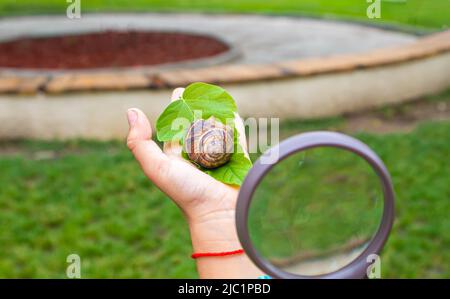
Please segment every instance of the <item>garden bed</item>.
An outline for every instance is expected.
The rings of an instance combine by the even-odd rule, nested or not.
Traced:
[[[24,38],[0,43],[0,67],[34,69],[53,69],[51,70],[106,68],[115,67],[150,66],[215,56],[230,49],[226,44],[212,37],[182,33],[170,32],[122,31],[107,31],[101,32],[61,36],[34,38]]]

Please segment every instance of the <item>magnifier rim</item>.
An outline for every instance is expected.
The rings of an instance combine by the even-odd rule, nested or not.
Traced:
[[[307,149],[319,147],[336,147],[354,153],[366,160],[379,177],[383,188],[384,202],[383,215],[378,230],[364,251],[354,260],[342,268],[329,273],[312,276],[299,275],[287,272],[275,267],[258,253],[251,240],[248,228],[248,217],[251,201],[256,188],[264,177],[277,163],[266,164],[261,164],[261,156],[255,163],[242,184],[239,192],[236,209],[236,223],[238,236],[242,246],[249,258],[263,271],[274,278],[293,279],[309,279],[326,278],[331,279],[362,278],[366,277],[368,264],[367,258],[372,254],[379,254],[387,239],[394,220],[394,192],[390,175],[385,165],[375,152],[362,142],[352,137],[341,133],[324,131],[317,131],[300,134],[289,138],[265,152],[263,156],[269,156],[274,151],[279,150],[277,162],[279,162],[296,153]]]

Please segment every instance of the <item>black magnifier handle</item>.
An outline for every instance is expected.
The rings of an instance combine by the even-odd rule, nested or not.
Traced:
[[[238,235],[244,250],[249,257],[262,271],[275,278],[297,279],[302,278],[365,278],[367,271],[367,259],[370,255],[379,253],[383,247],[391,230],[394,218],[394,191],[389,172],[382,161],[375,152],[362,142],[354,138],[341,133],[321,131],[300,134],[287,139],[270,149],[257,160],[244,181],[239,192],[236,210],[236,223]],[[274,266],[260,255],[252,243],[249,232],[248,221],[249,209],[254,192],[263,178],[277,163],[298,152],[308,149],[318,147],[330,147],[339,148],[353,153],[363,158],[372,168],[379,177],[383,190],[384,206],[382,220],[377,232],[363,252],[349,264],[334,272],[315,276],[304,276],[286,272]],[[267,163],[270,157],[279,157],[274,163]]]

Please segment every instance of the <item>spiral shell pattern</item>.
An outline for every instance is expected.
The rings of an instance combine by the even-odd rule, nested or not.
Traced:
[[[186,134],[184,145],[184,149],[190,160],[203,167],[209,169],[216,168],[227,163],[230,159],[234,146],[233,141],[234,137],[233,130],[228,126],[222,124],[212,117],[206,120],[197,120],[192,123]]]

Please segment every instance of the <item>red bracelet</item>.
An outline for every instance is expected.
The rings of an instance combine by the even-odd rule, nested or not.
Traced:
[[[223,252],[212,252],[198,253],[194,253],[190,256],[194,259],[196,259],[202,257],[213,257],[226,256],[240,254],[244,253],[244,249],[240,249],[238,250]]]

